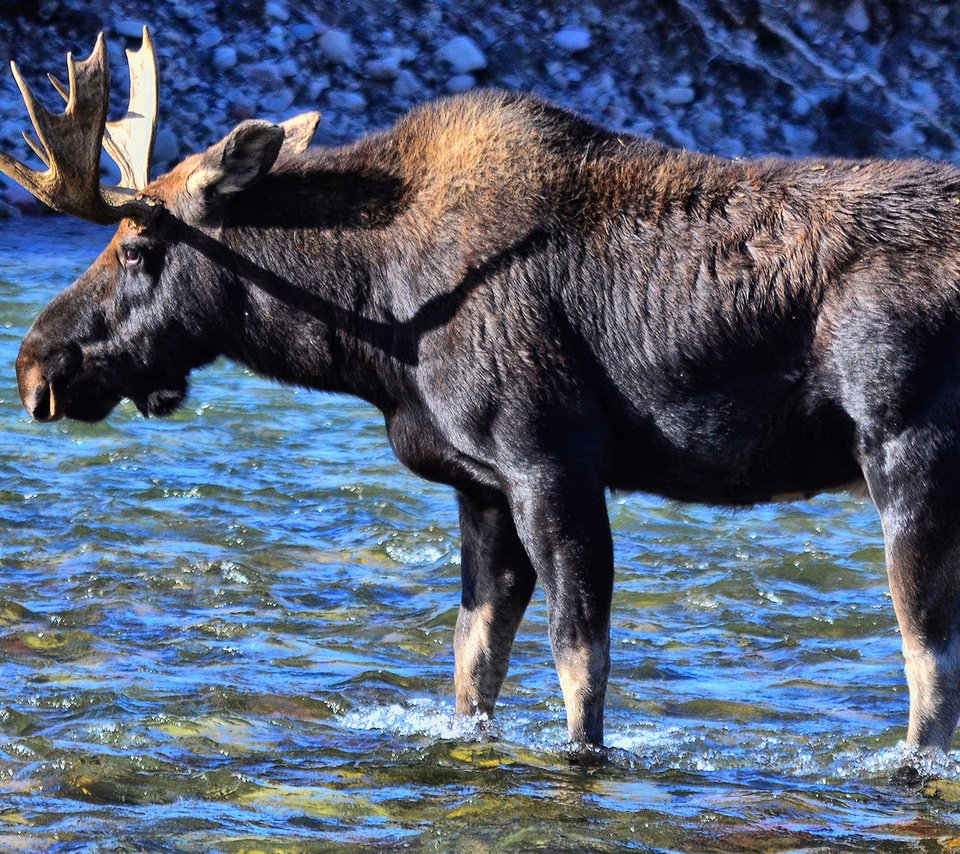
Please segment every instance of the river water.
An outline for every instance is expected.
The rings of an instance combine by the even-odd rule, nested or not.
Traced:
[[[224,362],[196,374],[187,407],[168,420],[145,420],[126,402],[102,425],[32,423],[18,401],[13,366],[19,340],[43,305],[86,267],[109,237],[109,230],[44,217],[0,224],[0,814],[0,850],[179,851],[935,851],[960,849],[960,762],[954,754],[932,760],[926,790],[899,788],[888,782],[901,757],[908,703],[896,629],[885,579],[879,525],[872,505],[841,496],[734,512],[635,496],[610,498],[617,568],[607,732],[611,761],[599,768],[571,767],[563,755],[563,707],[549,652],[542,594],[537,593],[520,632],[497,718],[485,729],[453,719],[452,634],[459,597],[457,521],[452,493],[411,476],[392,458],[378,413],[356,400],[278,387]]]

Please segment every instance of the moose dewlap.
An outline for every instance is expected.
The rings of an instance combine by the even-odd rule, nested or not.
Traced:
[[[245,121],[214,146],[148,183],[147,168],[156,108],[156,70],[148,35],[141,50],[131,55],[131,108],[119,122],[107,123],[108,69],[102,38],[85,62],[70,62],[64,114],[46,112],[17,75],[36,131],[33,148],[48,166],[43,173],[0,155],[0,168],[55,209],[100,222],[119,222],[117,233],[90,269],[43,311],[23,341],[17,363],[21,397],[36,419],[102,419],[126,396],[145,414],[167,414],[184,400],[189,372],[223,354],[281,382],[356,394],[381,408],[396,456],[414,471],[455,488],[460,507],[463,591],[455,635],[457,709],[491,714],[507,669],[512,640],[538,578],[547,596],[551,642],[574,743],[602,743],[614,558],[604,496],[608,488],[643,490],[681,500],[738,505],[865,484],[882,518],[891,589],[902,634],[910,693],[909,742],[919,747],[949,745],[960,707],[960,170],[929,162],[723,160],[611,132],[531,96],[493,91],[424,104],[386,130],[341,148],[307,148],[319,117],[312,112],[280,124]],[[101,187],[97,169],[101,143],[121,165],[121,187]]]

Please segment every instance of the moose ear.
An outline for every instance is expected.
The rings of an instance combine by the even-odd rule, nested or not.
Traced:
[[[288,119],[280,124],[284,132],[284,138],[282,148],[283,156],[301,154],[310,144],[321,118],[319,112],[307,112]]]
[[[266,175],[277,159],[284,141],[285,132],[282,127],[262,120],[249,120],[241,123],[225,137],[202,154],[196,168],[186,180],[187,193],[207,203],[212,202],[216,197],[242,191]]]

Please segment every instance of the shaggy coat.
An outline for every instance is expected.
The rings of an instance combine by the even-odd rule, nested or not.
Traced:
[[[184,400],[188,372],[222,354],[281,382],[359,395],[381,409],[397,457],[414,472],[456,488],[461,510],[463,598],[455,636],[457,710],[491,713],[503,680],[512,640],[537,578],[547,593],[550,634],[573,742],[601,744],[614,558],[604,496],[607,488],[641,490],[681,500],[741,505],[865,485],[882,517],[892,593],[903,635],[911,697],[909,742],[947,747],[960,711],[957,545],[960,498],[960,171],[921,161],[724,160],[610,132],[534,97],[486,91],[421,106],[389,129],[343,148],[294,151],[278,127],[251,121],[147,187],[161,212],[146,228],[126,221],[92,268],[43,312],[23,342],[18,365],[22,397],[37,418],[102,418],[126,395],[145,413],[165,414]]]

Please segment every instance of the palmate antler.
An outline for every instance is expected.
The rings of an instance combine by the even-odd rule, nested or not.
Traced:
[[[142,47],[137,51],[127,51],[131,80],[129,106],[126,116],[115,122],[106,122],[109,99],[109,67],[103,34],[99,35],[91,56],[81,62],[75,62],[71,54],[67,54],[68,86],[50,76],[50,80],[66,102],[65,112],[55,115],[39,103],[13,63],[11,67],[36,132],[36,139],[24,131],[27,143],[48,168],[43,172],[30,168],[0,151],[0,170],[55,210],[99,223],[110,223],[127,217],[142,222],[150,219],[156,211],[156,204],[138,194],[147,185],[157,110],[157,69],[152,40],[144,26]],[[121,180],[117,188],[100,185],[99,167],[101,143],[120,168]]]

